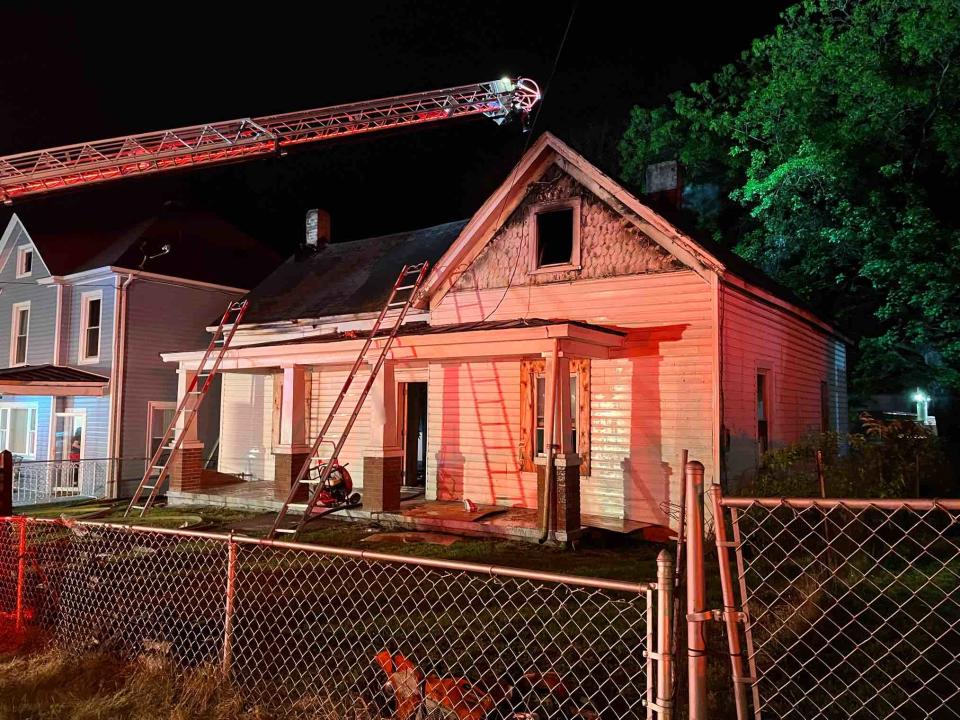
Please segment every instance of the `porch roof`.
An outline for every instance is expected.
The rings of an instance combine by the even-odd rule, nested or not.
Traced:
[[[463,323],[435,326],[425,322],[413,322],[403,325],[399,330],[388,357],[393,360],[412,362],[430,360],[519,355],[537,355],[549,352],[555,339],[561,341],[561,351],[572,356],[607,358],[609,348],[620,347],[626,333],[617,329],[577,321],[534,318]],[[228,350],[220,367],[224,370],[264,368],[295,364],[352,362],[369,334],[367,330],[357,330],[240,346]],[[188,365],[199,360],[203,353],[199,351],[162,353],[164,361],[179,361]],[[372,350],[377,348],[386,340],[386,332],[374,336]]]
[[[44,364],[42,365],[28,365],[0,370],[0,393],[5,395],[84,396],[100,396],[106,393],[110,378],[71,367]]]

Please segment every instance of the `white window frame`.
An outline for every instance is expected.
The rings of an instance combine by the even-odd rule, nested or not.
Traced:
[[[37,403],[5,402],[0,404],[0,450],[6,449],[9,439],[10,422],[12,412],[16,410],[25,410],[33,416],[28,415],[28,421],[26,438],[27,446],[27,451],[23,453],[13,453],[19,456],[34,461],[37,457],[37,442],[39,422],[39,409]]]
[[[9,367],[18,367],[27,365],[29,357],[29,329],[32,312],[30,300],[12,304],[11,315],[11,329],[9,363]],[[16,356],[17,340],[20,334],[19,318],[22,310],[27,310],[27,319],[25,335],[25,343],[24,358],[22,362],[16,362]]]
[[[146,428],[146,458],[152,458],[154,451],[152,448],[152,441],[155,436],[153,427],[154,411],[176,410],[177,404],[175,401],[148,401]],[[159,429],[161,434],[156,436],[162,438],[162,434],[168,429],[164,427]]]
[[[85,365],[96,364],[100,363],[100,355],[103,338],[103,290],[82,292],[80,303],[80,333],[78,347],[78,364]],[[97,350],[96,355],[89,357],[87,344],[88,338],[88,331],[92,326],[88,325],[89,319],[88,307],[93,300],[98,300],[100,304]]]
[[[530,209],[528,218],[529,236],[529,274],[555,273],[581,270],[581,197],[573,197],[561,200],[533,205]],[[572,245],[570,261],[566,263],[551,264],[542,266],[538,265],[538,252],[539,244],[537,215],[565,209],[572,209]]]
[[[18,279],[32,276],[33,264],[36,260],[34,247],[29,244],[18,246],[16,257],[16,279]],[[24,270],[24,258],[28,252],[31,256],[31,270]]]

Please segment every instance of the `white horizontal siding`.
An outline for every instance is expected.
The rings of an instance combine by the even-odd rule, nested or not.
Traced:
[[[218,470],[225,473],[244,473],[248,479],[273,481],[275,465],[272,453],[273,385],[273,376],[264,374],[224,373],[222,377],[220,429],[220,447],[218,459]]]
[[[350,366],[318,366],[311,369],[311,380],[308,443],[312,443],[326,419],[347,378]],[[363,487],[363,455],[370,439],[370,409],[372,398],[368,396],[338,457],[340,464],[349,464],[348,470],[356,488]],[[347,394],[324,439],[337,442],[369,376],[369,367],[363,367],[356,375]],[[326,442],[319,449],[319,457],[328,458],[333,445]]]
[[[663,523],[662,503],[679,499],[681,450],[688,449],[691,457],[705,463],[707,482],[713,481],[713,345],[712,296],[709,284],[690,270],[523,287],[450,293],[433,309],[431,323],[439,325],[488,319],[533,318],[578,320],[628,330],[625,348],[614,358],[591,362],[591,476],[581,478],[582,512]],[[459,481],[466,491],[480,494],[480,499],[495,497],[531,498],[530,483],[518,476],[515,469],[519,429],[519,368],[498,375],[503,397],[510,399],[515,441],[509,454],[480,451],[481,443],[469,388],[462,366],[431,366],[428,478],[440,486],[445,467],[437,458],[442,431],[451,454],[463,454],[464,471],[446,470],[453,488]],[[458,400],[439,404],[437,392],[443,388],[457,388]],[[491,489],[489,479],[481,480],[488,459],[498,480]],[[495,437],[494,446],[506,446],[510,437]],[[448,469],[460,459],[445,458]],[[458,441],[452,428],[465,437]]]
[[[759,369],[767,370],[772,396],[768,405],[769,439],[773,445],[792,442],[809,433],[819,431],[821,426],[820,382],[828,382],[830,405],[830,428],[844,433],[847,428],[846,356],[844,344],[789,313],[725,287],[722,291],[723,334],[722,339],[723,406],[724,422],[730,434],[730,449],[725,458],[725,472],[731,480],[754,469],[757,462],[757,419],[756,378]]]
[[[537,507],[535,473],[522,473],[518,462],[520,435],[520,360],[515,360],[431,363],[428,376],[427,497],[442,499],[469,499],[480,503]]]

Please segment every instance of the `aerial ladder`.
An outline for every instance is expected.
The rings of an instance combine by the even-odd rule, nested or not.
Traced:
[[[238,119],[137,134],[22,153],[0,157],[0,202],[10,204],[19,199],[86,185],[180,169],[213,165],[282,153],[289,147],[336,138],[462,117],[484,115],[499,123],[515,113],[525,117],[540,98],[539,88],[534,81],[524,78],[503,78],[498,80],[291,113]]]
[[[537,83],[527,78],[504,78],[494,81],[285,114],[240,119],[125,136],[0,157],[0,201],[8,205],[17,200],[61,190],[166,171],[214,165],[272,154],[282,154],[290,146],[448,119],[484,115],[499,123],[516,114],[524,118],[541,97]],[[426,262],[404,267],[359,354],[355,366],[319,434],[270,533],[296,535],[315,509],[319,491],[329,479],[329,474],[392,343],[427,274]],[[247,309],[248,300],[230,301],[155,453],[151,457],[127,507],[125,517],[135,512],[143,517],[160,494],[189,430],[197,421],[199,411]],[[326,441],[326,435],[375,337],[384,332],[381,351],[358,401],[337,441]],[[320,468],[317,478],[310,475],[310,467],[322,442],[333,444],[332,458]],[[296,491],[304,483],[310,488],[307,503],[293,503]],[[287,514],[300,514],[291,528]]]

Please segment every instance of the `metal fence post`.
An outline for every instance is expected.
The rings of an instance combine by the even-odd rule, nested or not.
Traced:
[[[232,643],[233,639],[233,625],[235,590],[236,566],[238,544],[234,540],[232,531],[228,539],[228,549],[227,572],[225,596],[225,606],[224,629],[222,663],[222,670],[225,676],[229,676],[231,672],[233,653]]]
[[[746,616],[737,614],[733,578],[730,567],[729,548],[735,544],[728,541],[723,513],[721,485],[714,483],[711,491],[719,569],[722,593],[724,618],[728,639],[728,647],[730,655],[735,702],[738,720],[746,720],[748,713],[746,684],[751,683],[754,679],[745,676],[740,642],[738,621]]]
[[[13,481],[13,458],[11,452],[6,450],[0,453],[0,515],[5,517],[12,515]]]
[[[24,619],[25,605],[24,598],[25,594],[26,570],[27,536],[27,516],[19,516],[17,519],[19,524],[18,556],[15,616],[15,629],[18,634],[23,632],[25,626]]]
[[[673,609],[674,573],[673,560],[669,552],[662,550],[657,557],[657,658],[658,663],[657,684],[657,705],[660,718],[668,720],[673,716],[674,699],[673,694]]]
[[[687,543],[686,566],[687,614],[688,696],[690,720],[706,720],[707,681],[705,577],[703,543],[703,501],[704,465],[698,461],[690,461],[685,468],[685,479],[687,483],[686,501]]]

